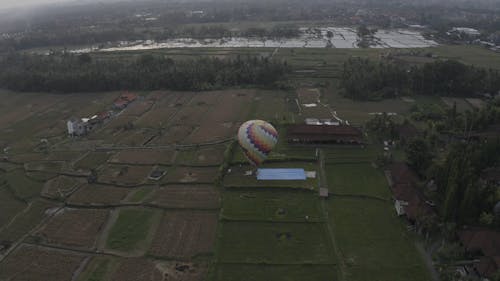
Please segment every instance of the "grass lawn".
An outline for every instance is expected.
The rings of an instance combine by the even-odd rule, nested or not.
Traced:
[[[222,218],[230,220],[247,220],[300,222],[315,221],[320,221],[324,218],[319,205],[319,198],[316,192],[312,192],[299,190],[293,190],[285,191],[281,190],[251,189],[238,189],[230,191],[223,192],[223,199]],[[308,219],[304,218],[308,215]]]
[[[236,263],[277,264],[331,264],[335,263],[335,259],[330,241],[324,224],[320,223],[276,223],[254,222],[221,222],[219,225],[219,243],[217,251],[219,256],[218,261],[224,263]]]
[[[159,217],[160,213],[152,210],[144,209],[126,209],[121,210],[115,223],[110,230],[107,240],[107,247],[110,249],[122,251],[131,251],[141,247],[146,241],[152,225],[155,220]]]
[[[349,163],[353,164],[360,163],[369,163],[375,160],[378,156],[382,154],[382,148],[378,146],[372,145],[363,147],[357,146],[346,146],[341,145],[337,146],[331,146],[327,148],[322,149],[324,158],[327,164],[340,164]]]
[[[397,281],[401,280],[412,281],[430,280],[423,261],[415,248],[413,238],[396,215],[391,203],[382,202],[375,200],[365,199],[329,198],[328,207],[330,222],[333,227],[337,244],[342,254],[344,261],[347,266],[347,280],[358,281],[372,280],[377,281]]]
[[[385,199],[389,199],[391,194],[390,193],[386,179],[382,171],[380,171],[374,168],[368,163],[363,163],[361,164],[349,164],[327,165],[326,167],[327,178],[330,192],[337,194],[354,195],[360,195],[373,196]]]
[[[235,264],[221,264],[217,267],[214,278],[210,280],[223,281],[262,281],[266,280],[279,281],[334,281],[339,280],[337,277],[337,268],[333,265],[255,265],[247,264],[243,265]]]
[[[5,174],[1,176],[0,181],[2,177],[6,183],[6,187],[14,193],[16,197],[24,199],[28,199],[39,195],[43,187],[43,183],[32,180],[27,177],[22,169],[18,169],[11,172]]]

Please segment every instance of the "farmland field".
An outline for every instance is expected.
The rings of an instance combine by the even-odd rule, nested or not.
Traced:
[[[48,244],[54,244],[63,245],[74,248],[78,248],[93,249],[98,235],[104,224],[108,216],[108,211],[102,210],[70,209],[66,208],[56,214],[44,225],[39,229],[35,235],[39,237],[43,241]]]
[[[347,264],[347,275],[350,280],[400,280],[429,280],[429,276],[423,264],[421,256],[417,253],[413,240],[412,233],[405,229],[398,219],[391,203],[367,199],[335,198],[328,203],[328,209],[334,229],[336,238],[344,259]]]
[[[71,196],[67,201],[69,204],[78,205],[111,205],[120,203],[128,194],[130,191],[130,189],[110,186],[105,185],[91,184],[84,184],[73,194]]]
[[[328,237],[326,228],[323,224],[317,223],[279,223],[257,222],[223,222],[220,226],[220,241],[218,247],[219,261],[223,263],[250,263],[257,264],[261,263],[270,264],[335,264],[336,259],[333,253],[331,243]]]
[[[181,211],[166,211],[153,239],[149,253],[151,255],[159,257],[178,258],[184,259],[204,254],[212,253],[216,235],[217,213]],[[172,229],[177,229],[177,232],[169,231]]]
[[[138,209],[124,209],[119,212],[116,221],[112,226],[109,232],[106,242],[107,248],[124,252],[129,251],[136,251],[145,248],[148,243],[148,239],[150,228],[157,222],[160,213],[157,211],[146,209]]]
[[[22,246],[9,256],[4,262],[0,263],[0,280],[43,280],[64,281],[71,280],[74,271],[79,267],[85,256],[77,254],[54,250],[50,250],[35,246]]]
[[[428,96],[407,96],[371,102],[354,101],[341,96],[336,86],[344,61],[353,56],[379,60],[386,50],[304,49],[200,49],[194,50],[173,49],[150,51],[158,54],[186,59],[205,56],[232,57],[250,55],[270,55],[285,60],[294,70],[285,77],[288,84],[283,89],[235,88],[198,92],[154,91],[137,92],[139,98],[122,111],[115,110],[113,116],[83,137],[66,136],[66,120],[72,117],[85,118],[100,112],[114,110],[112,103],[122,92],[76,94],[22,93],[0,92],[0,242],[8,241],[7,250],[0,249],[0,280],[37,280],[95,280],[275,281],[366,281],[430,280],[428,270],[415,246],[416,238],[394,211],[390,191],[382,170],[373,165],[383,152],[383,146],[370,143],[372,136],[367,133],[365,146],[311,145],[298,146],[287,143],[286,129],[289,124],[303,123],[305,118],[339,118],[362,128],[377,113],[392,112],[398,121],[411,117],[412,107],[434,105],[444,110],[456,104],[459,111],[483,107],[485,100]],[[299,168],[316,172],[317,176],[303,181],[258,181],[255,175],[256,168],[248,164],[234,138],[240,123],[253,118],[270,121],[280,132],[279,142],[262,168]],[[479,48],[458,46],[440,46],[428,50],[441,57],[452,57],[471,64],[498,67],[497,58]],[[145,52],[135,51],[127,53],[95,54],[96,59],[107,56],[138,57]],[[414,54],[401,54],[400,60],[422,63],[422,57]],[[324,183],[329,190],[329,198],[321,198],[317,190]],[[166,173],[158,180],[148,178],[156,170]]]
[[[386,199],[390,199],[390,193],[385,176],[384,176],[383,172],[375,169],[369,163],[365,163],[361,164],[347,164],[327,165],[326,168],[328,176],[329,191],[335,194],[344,195],[360,195],[371,196]]]
[[[219,200],[220,196],[219,192],[212,186],[208,185],[196,185],[192,186],[184,184],[182,185],[173,185],[163,186],[155,190],[148,201],[152,204],[158,206],[170,208],[202,209],[217,209],[220,204]]]

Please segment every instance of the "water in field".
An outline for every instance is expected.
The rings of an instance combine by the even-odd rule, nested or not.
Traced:
[[[176,48],[358,48],[357,44],[360,40],[354,28],[342,27],[322,27],[320,28],[301,28],[301,36],[294,38],[271,39],[269,38],[250,38],[238,37],[211,39],[177,38],[159,42],[150,40],[142,41],[124,42],[120,42],[110,47],[96,48],[98,47],[91,47],[71,50],[75,53],[85,53],[95,51],[105,52],[118,51],[146,50],[153,49]],[[426,39],[419,32],[401,29],[394,30],[380,30],[375,33],[372,48],[417,48],[428,47],[438,45],[434,41]]]

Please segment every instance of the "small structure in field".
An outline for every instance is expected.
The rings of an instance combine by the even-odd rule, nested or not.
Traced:
[[[150,174],[148,178],[151,180],[155,180],[157,181],[161,179],[166,173],[166,171],[161,170],[157,169],[155,170]]]
[[[120,110],[124,109],[131,103],[137,99],[137,95],[134,95],[136,94],[125,92],[127,93],[122,94],[118,99],[116,99],[113,105],[114,108]]]
[[[346,125],[333,126],[331,125],[290,125],[287,129],[287,142],[295,144],[363,144],[363,139],[361,130],[352,126]]]
[[[481,277],[486,278],[492,278],[496,272],[500,269],[500,232],[495,230],[481,227],[473,227],[459,231],[458,235],[460,242],[464,247],[467,252],[475,258],[475,262],[470,267],[471,270]]]
[[[319,191],[319,196],[323,198],[328,198],[329,194],[329,192],[327,188],[320,188]]]
[[[71,118],[71,119],[67,121],[67,125],[68,135],[73,136],[81,136],[86,134],[88,129],[86,124],[87,123],[82,120],[77,118]]]
[[[260,180],[307,180],[306,174],[304,169],[296,168],[270,168],[266,169],[257,169],[257,179]]]

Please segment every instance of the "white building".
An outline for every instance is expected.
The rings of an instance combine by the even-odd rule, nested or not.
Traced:
[[[461,27],[455,27],[450,31],[453,33],[462,33],[471,36],[476,36],[480,35],[480,32],[477,30],[473,28]]]
[[[73,118],[67,121],[67,123],[68,135],[73,136],[81,136],[86,134],[87,132],[87,128],[86,123],[81,120],[76,118]]]

